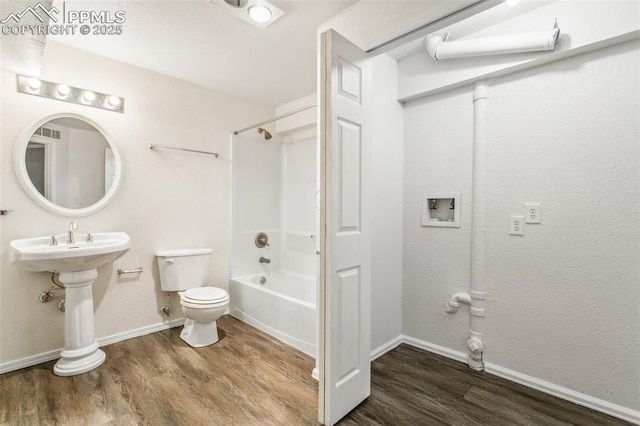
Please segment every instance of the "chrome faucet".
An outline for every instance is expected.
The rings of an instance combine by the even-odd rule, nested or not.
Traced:
[[[67,238],[67,243],[70,244],[75,244],[75,238],[74,231],[78,229],[78,226],[76,222],[71,222],[69,225],[68,233]]]
[[[259,261],[260,263],[264,263],[268,264],[272,261],[269,258],[261,257],[260,256]]]

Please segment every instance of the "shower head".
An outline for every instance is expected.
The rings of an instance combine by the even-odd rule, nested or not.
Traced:
[[[259,129],[258,127],[258,132],[259,134],[263,134],[264,132],[264,136],[265,140],[270,140],[272,137],[271,133],[265,129],[260,127]]]

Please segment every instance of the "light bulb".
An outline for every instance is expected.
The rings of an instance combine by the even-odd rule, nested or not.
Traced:
[[[35,78],[30,78],[27,83],[29,88],[33,90],[38,90],[41,86],[41,82],[39,79]]]
[[[64,84],[61,84],[57,86],[57,91],[58,95],[62,97],[66,97],[70,92],[70,88],[69,86]]]
[[[92,102],[96,97],[95,93],[90,91],[85,91],[83,95],[84,100],[87,102]]]
[[[264,23],[270,20],[272,16],[271,10],[265,6],[260,4],[256,4],[248,7],[248,13],[252,20],[258,23]]]
[[[107,102],[109,106],[114,107],[116,107],[121,104],[119,103],[121,102],[119,97],[115,96],[111,95],[113,96],[109,96]]]

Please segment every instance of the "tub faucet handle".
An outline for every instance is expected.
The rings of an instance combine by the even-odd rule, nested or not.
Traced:
[[[263,257],[260,257],[259,259],[259,263],[264,263],[269,264],[271,261],[271,259]]]
[[[258,233],[254,240],[255,244],[258,248],[262,248],[270,246],[268,241],[269,239],[267,234],[263,232],[259,232],[261,233]]]

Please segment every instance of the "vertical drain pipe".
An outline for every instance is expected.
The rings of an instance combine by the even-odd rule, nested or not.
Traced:
[[[485,312],[486,284],[485,257],[486,241],[485,237],[486,227],[487,191],[486,179],[487,161],[487,133],[486,128],[487,122],[488,84],[483,81],[475,83],[473,93],[473,154],[472,177],[472,221],[471,244],[470,281],[470,294],[471,298],[470,311],[470,336],[467,342],[468,352],[468,363],[470,368],[477,371],[484,371],[484,366],[483,354],[484,350],[483,337],[483,324]]]

